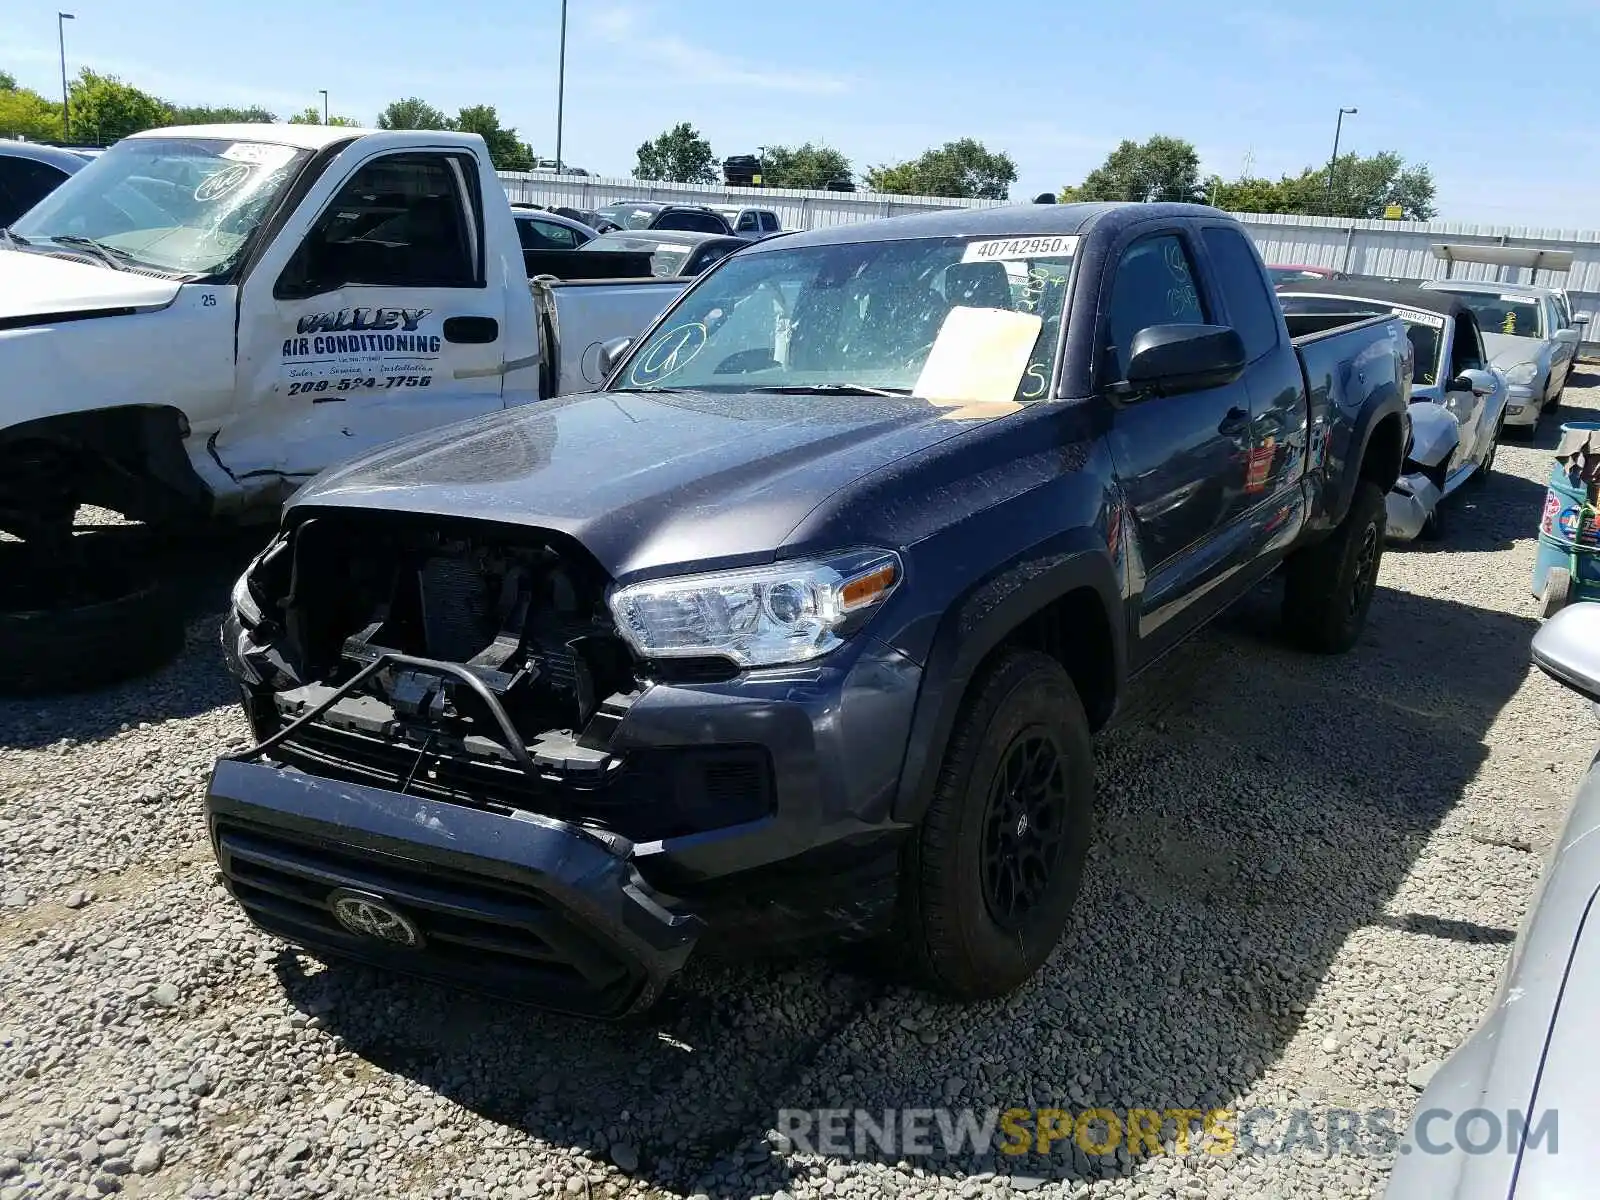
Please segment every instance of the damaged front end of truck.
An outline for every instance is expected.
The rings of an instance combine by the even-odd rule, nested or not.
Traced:
[[[306,947],[592,1016],[617,1018],[647,1008],[694,948],[704,923],[640,875],[635,847],[764,816],[771,807],[770,770],[760,749],[736,746],[622,751],[613,740],[643,686],[635,658],[605,606],[606,575],[580,545],[552,532],[387,513],[339,512],[309,515],[286,528],[239,580],[223,638],[257,744],[216,764],[208,798],[211,835],[227,887],[258,926]]]

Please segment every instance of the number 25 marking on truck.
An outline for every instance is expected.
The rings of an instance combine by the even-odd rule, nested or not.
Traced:
[[[201,307],[216,307],[216,295],[213,293],[203,293],[201,296]]]

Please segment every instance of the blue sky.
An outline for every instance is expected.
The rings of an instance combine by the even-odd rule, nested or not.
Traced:
[[[1345,0],[1323,5],[1122,0],[1114,5],[1015,0],[982,5],[946,0],[693,0],[570,0],[564,158],[598,173],[626,175],[637,144],[682,119],[701,129],[720,158],[768,144],[821,140],[841,148],[860,169],[967,135],[1010,153],[1020,168],[1014,199],[1079,181],[1120,139],[1166,132],[1195,142],[1206,171],[1275,175],[1327,160],[1339,106],[1360,108],[1345,121],[1342,148],[1368,153],[1387,148],[1434,168],[1444,219],[1600,229],[1600,125],[1595,124],[1592,81],[1600,48],[1598,0],[1457,0],[1447,7]],[[67,65],[111,72],[178,102],[259,103],[282,114],[321,102],[317,89],[328,88],[334,110],[369,122],[388,100],[413,93],[445,109],[488,102],[543,155],[553,154],[559,0],[349,0],[255,4],[163,0],[66,0],[77,19],[67,24]],[[22,0],[0,0],[0,67],[49,95],[59,92],[55,9]]]

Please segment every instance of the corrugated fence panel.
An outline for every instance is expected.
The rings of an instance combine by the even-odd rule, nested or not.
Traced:
[[[1327,266],[1351,273],[1420,281],[1447,277],[1447,264],[1432,253],[1433,245],[1445,241],[1572,250],[1575,258],[1570,272],[1542,271],[1532,280],[1527,269],[1456,263],[1448,274],[1457,278],[1535,283],[1566,288],[1576,310],[1595,313],[1598,320],[1584,331],[1592,341],[1600,337],[1600,232],[1509,226],[1485,226],[1443,221],[1430,222],[1362,220],[1282,214],[1237,213],[1268,262]],[[715,205],[757,205],[777,212],[784,228],[794,230],[858,222],[939,209],[993,207],[1013,202],[877,194],[693,185],[623,179],[500,172],[500,177],[511,201],[591,209],[624,198]]]

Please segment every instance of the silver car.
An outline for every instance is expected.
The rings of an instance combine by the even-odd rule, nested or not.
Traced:
[[[1511,389],[1505,420],[1506,427],[1536,427],[1545,410],[1557,407],[1581,340],[1580,327],[1588,322],[1588,314],[1571,314],[1554,289],[1529,285],[1451,279],[1428,281],[1422,288],[1457,294],[1475,312],[1492,364],[1505,372]]]
[[[1600,895],[1600,761],[1598,757],[1581,785],[1562,832],[1547,859],[1538,892],[1513,945],[1495,1000],[1481,1025],[1441,1067],[1423,1091],[1385,1192],[1385,1200],[1551,1200],[1600,1194],[1600,1143],[1591,1134],[1600,1111],[1600,1042],[1591,1023],[1600,1004],[1600,920],[1589,919]],[[1533,659],[1540,668],[1596,705],[1600,705],[1600,603],[1580,602],[1555,613],[1533,638]],[[1575,722],[1569,714],[1551,715],[1573,726],[1572,737],[1594,737],[1596,710],[1587,704]]]

